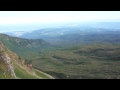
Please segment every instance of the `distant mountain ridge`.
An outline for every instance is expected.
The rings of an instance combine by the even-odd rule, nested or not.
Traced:
[[[49,43],[41,39],[35,39],[37,40],[31,39],[26,39],[22,38],[14,37],[4,34],[0,34],[0,41],[11,50],[19,54],[31,51],[40,51],[40,50],[51,46]]]
[[[88,43],[95,42],[102,42],[106,40],[107,42],[111,42],[118,41],[120,32],[120,22],[90,22],[92,23],[88,22],[78,23],[80,22],[76,23],[72,23],[63,27],[55,28],[47,28],[36,30],[32,30],[34,31],[28,32],[23,33],[17,37],[20,37],[18,38],[34,39],[42,39],[54,45],[72,45]],[[97,38],[93,38],[94,35]],[[117,39],[116,37],[117,34]],[[104,37],[105,39],[102,38]],[[112,34],[114,35],[111,35]]]
[[[89,31],[90,32],[97,31],[99,29],[114,30],[112,29],[119,31],[120,31],[120,22],[116,22],[118,21],[114,22],[83,22],[69,23],[68,25],[59,27],[60,28],[46,28],[35,30],[20,31],[8,32],[4,33],[6,34],[19,37],[30,39],[41,39],[39,38],[43,39],[45,37],[53,36],[57,36],[69,34],[78,33]]]

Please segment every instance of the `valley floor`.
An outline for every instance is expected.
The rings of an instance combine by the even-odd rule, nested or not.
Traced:
[[[34,66],[34,67],[47,73],[51,75],[55,78],[64,79],[119,79],[120,77],[120,54],[120,45],[118,44],[103,43],[99,44],[96,44],[82,45],[67,47],[56,48],[56,49],[40,52],[42,53],[33,53],[32,51],[32,56],[33,54],[34,58],[30,57],[32,58],[26,56],[28,60],[32,60],[31,61]]]

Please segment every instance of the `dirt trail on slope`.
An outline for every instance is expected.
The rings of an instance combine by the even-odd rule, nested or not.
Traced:
[[[48,74],[45,73],[36,69],[35,70],[45,75],[51,79],[56,79],[54,78]]]
[[[16,64],[19,66],[23,69],[25,70],[30,74],[36,77],[38,77],[38,79],[45,79],[35,74],[35,72],[33,70],[32,72],[28,71],[28,67],[19,65],[20,64]],[[43,74],[51,79],[55,79],[53,77],[43,72],[36,69],[32,69],[35,70]],[[17,78],[18,78],[18,77],[17,76]],[[20,78],[19,77],[19,79],[20,79]]]

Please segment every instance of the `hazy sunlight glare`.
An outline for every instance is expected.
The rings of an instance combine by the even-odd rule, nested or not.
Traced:
[[[91,22],[98,21],[119,21],[120,23],[120,11],[0,11],[0,29],[2,33],[2,31],[21,30],[27,30],[43,28],[50,27],[51,25],[55,27],[60,25],[61,23],[62,25],[66,23],[80,22],[93,21]]]
[[[0,11],[0,23],[1,25],[6,24],[17,24],[32,23],[45,23],[46,21],[46,23],[50,22],[48,23],[55,22],[63,22],[68,21],[66,22],[79,21],[85,21],[89,20],[102,19],[108,19],[119,18],[120,16],[120,12],[118,11],[115,12],[111,11]]]

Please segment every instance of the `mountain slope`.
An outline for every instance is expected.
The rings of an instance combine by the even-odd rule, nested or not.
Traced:
[[[25,54],[25,53],[30,51],[35,52],[33,51],[37,52],[41,50],[42,49],[47,48],[51,46],[50,44],[41,39],[35,39],[37,40],[30,39],[26,39],[20,38],[9,36],[5,34],[0,34],[0,40],[7,48],[8,46],[8,50],[9,49],[20,55],[21,54]]]
[[[0,79],[45,79],[50,78],[48,79],[53,78],[47,74],[37,70],[33,68],[31,64],[29,64],[23,59],[22,59],[17,55],[9,50],[0,42]]]

